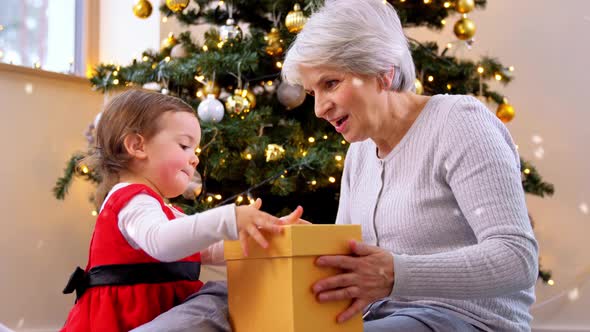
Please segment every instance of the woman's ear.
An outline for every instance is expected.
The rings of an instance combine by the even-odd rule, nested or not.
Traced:
[[[123,142],[125,149],[129,155],[139,159],[143,159],[147,158],[147,154],[145,150],[145,139],[140,134],[133,133],[126,135]]]
[[[395,73],[395,70],[393,66],[389,71],[382,74],[381,75],[380,79],[381,87],[383,90],[391,90],[391,88],[393,81]]]

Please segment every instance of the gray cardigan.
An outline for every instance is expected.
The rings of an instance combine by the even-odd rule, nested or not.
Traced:
[[[345,162],[337,220],[338,224],[361,224],[364,242],[378,246],[392,252],[394,261],[395,282],[391,294],[391,303],[401,308],[416,305],[434,306],[448,311],[485,330],[492,331],[530,331],[531,316],[528,311],[534,300],[534,286],[538,271],[538,248],[529,220],[522,186],[519,157],[507,128],[486,107],[473,97],[463,96],[438,95],[432,97],[399,144],[383,160],[377,157],[375,143],[371,140],[351,144]]]

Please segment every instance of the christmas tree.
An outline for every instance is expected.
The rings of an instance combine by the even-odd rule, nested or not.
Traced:
[[[226,203],[247,204],[256,197],[262,197],[267,212],[283,215],[298,204],[304,207],[304,218],[316,223],[334,223],[337,208],[340,178],[348,145],[326,122],[315,119],[313,98],[306,96],[302,87],[289,85],[280,81],[281,62],[286,50],[313,10],[322,5],[321,1],[308,0],[297,3],[293,0],[229,1],[188,0],[180,1],[167,0],[159,9],[165,18],[173,17],[187,26],[208,23],[213,27],[205,33],[203,43],[199,45],[189,31],[164,39],[160,51],[148,50],[128,65],[99,64],[90,78],[93,88],[104,93],[134,86],[180,97],[197,110],[203,132],[200,147],[195,151],[199,156],[198,175],[183,195],[170,200],[190,214]],[[498,104],[496,115],[506,123],[514,117],[514,109],[502,94],[490,88],[490,80],[508,84],[512,78],[512,70],[490,56],[474,61],[457,58],[448,54],[450,44],[441,50],[436,43],[409,39],[416,67],[416,92],[431,95],[444,93],[474,95],[484,102]],[[476,24],[467,17],[474,8],[485,9],[486,0],[390,0],[405,27],[425,27],[442,30],[448,20],[456,20],[452,30],[465,48],[473,43]],[[77,165],[86,153],[73,154],[66,167],[64,176],[57,181],[54,192],[57,199],[64,199],[71,181],[76,177],[98,183],[101,178],[85,165]],[[553,186],[545,182],[530,163],[522,161],[522,184],[526,193],[541,196],[553,194]],[[144,18],[151,14],[152,6],[148,0],[139,0],[133,8],[134,15]],[[541,270],[540,277],[546,281],[551,277],[549,272]],[[93,139],[91,123],[87,136],[91,148]],[[249,26],[244,32],[238,24]]]

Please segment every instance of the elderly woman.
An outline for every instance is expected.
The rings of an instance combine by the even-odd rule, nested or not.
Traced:
[[[281,74],[287,82],[302,85],[315,99],[315,115],[331,123],[350,144],[342,178],[337,224],[358,224],[362,225],[363,243],[351,242],[353,256],[324,256],[317,260],[317,265],[344,269],[342,274],[317,281],[312,288],[321,302],[351,299],[351,306],[337,317],[342,322],[363,311],[365,331],[529,331],[531,318],[528,309],[534,301],[534,286],[537,274],[538,249],[528,217],[521,181],[518,155],[507,128],[475,97],[447,95],[423,96],[414,93],[415,70],[406,39],[394,8],[381,0],[340,0],[326,2],[324,7],[312,15],[288,51]]]

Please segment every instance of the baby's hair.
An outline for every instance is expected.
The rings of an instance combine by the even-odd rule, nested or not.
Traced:
[[[187,112],[194,114],[194,109],[181,99],[159,93],[137,89],[133,89],[124,92],[112,99],[105,107],[97,127],[95,145],[88,156],[79,162],[85,164],[100,175],[102,180],[97,189],[95,196],[95,201],[99,208],[109,192],[115,184],[119,182],[121,172],[127,169],[132,158],[127,152],[124,145],[124,138],[130,134],[141,134],[147,141],[161,130],[158,119],[162,115],[167,112]]]

